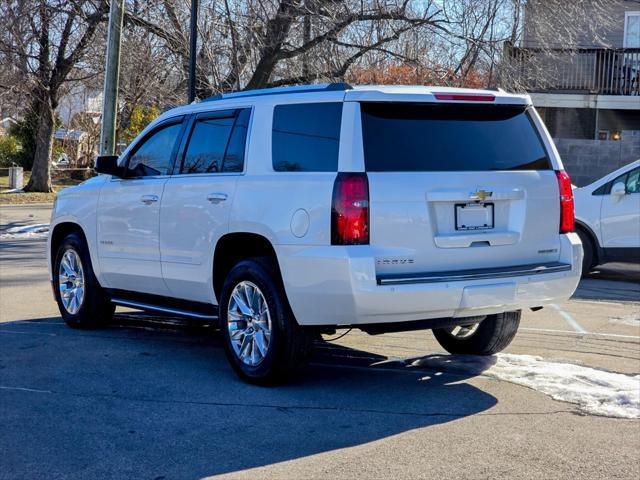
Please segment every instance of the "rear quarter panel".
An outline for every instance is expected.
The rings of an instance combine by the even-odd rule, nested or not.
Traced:
[[[330,241],[330,212],[335,172],[274,172],[271,162],[273,105],[268,104],[255,105],[253,124],[248,149],[246,174],[239,177],[229,223],[229,232],[246,232],[262,235],[274,245],[328,245]],[[330,102],[336,98],[328,98]]]

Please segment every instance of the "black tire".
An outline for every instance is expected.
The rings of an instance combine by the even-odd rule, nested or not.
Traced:
[[[452,335],[448,329],[434,329],[433,332],[436,339],[445,350],[453,354],[490,355],[500,352],[505,349],[511,342],[515,336],[520,322],[521,315],[521,311],[516,311],[508,312],[487,316],[479,325],[475,332],[466,338],[458,338]]]
[[[588,275],[595,265],[595,253],[594,245],[590,237],[586,233],[579,229],[576,230],[576,231],[582,243],[583,249],[582,276]]]
[[[73,328],[95,328],[104,324],[112,318],[115,308],[96,279],[92,266],[89,252],[84,238],[81,233],[74,232],[67,235],[58,246],[53,267],[53,285],[55,298],[62,317],[66,324]],[[59,276],[60,264],[65,253],[71,249],[78,254],[82,265],[84,284],[84,297],[77,312],[70,313],[64,305],[60,291],[60,281]]]
[[[299,326],[288,303],[279,272],[272,259],[268,257],[257,257],[238,262],[227,276],[223,285],[219,305],[220,326],[223,337],[225,353],[232,367],[239,377],[248,382],[261,385],[272,385],[288,380],[307,363],[311,342],[311,334],[306,330]],[[228,309],[232,293],[236,286],[243,281],[251,282],[258,287],[266,302],[271,319],[271,335],[266,353],[258,365],[249,365],[241,360],[233,347],[229,327]]]

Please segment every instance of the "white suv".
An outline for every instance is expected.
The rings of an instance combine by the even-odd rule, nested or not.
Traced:
[[[311,339],[338,328],[355,327],[371,334],[432,328],[443,348],[454,353],[493,354],[508,346],[518,327],[521,309],[564,301],[573,294],[581,273],[582,248],[573,228],[572,188],[552,141],[527,96],[506,94],[502,91],[415,87],[352,87],[343,83],[226,94],[166,112],[149,125],[120,157],[99,157],[95,168],[101,175],[57,195],[49,239],[49,262],[55,296],[64,320],[72,327],[91,327],[106,321],[119,305],[219,322],[230,364],[243,379],[264,384],[281,379],[305,362]]]

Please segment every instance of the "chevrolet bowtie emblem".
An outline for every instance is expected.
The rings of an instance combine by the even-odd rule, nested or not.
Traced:
[[[493,192],[484,190],[482,190],[482,189],[470,194],[470,199],[484,201],[486,198],[491,197]]]

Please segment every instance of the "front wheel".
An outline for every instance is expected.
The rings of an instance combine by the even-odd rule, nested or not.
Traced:
[[[224,340],[225,353],[232,367],[239,376],[249,382],[259,384],[271,384],[281,382],[289,377],[306,363],[309,350],[311,337],[308,332],[298,325],[288,304],[277,269],[271,259],[262,257],[241,261],[229,273],[223,285],[219,307],[220,317],[220,325]]]
[[[74,328],[92,328],[106,323],[113,315],[115,307],[110,301],[99,284],[93,271],[89,251],[83,236],[76,231],[67,235],[62,241],[58,247],[53,267],[53,284],[55,296],[61,315],[66,324]]]
[[[515,336],[520,322],[521,311],[516,311],[490,315],[480,322],[472,325],[451,327],[433,330],[434,336],[443,348],[450,353],[455,354],[490,355],[497,353],[505,349],[511,342]]]

